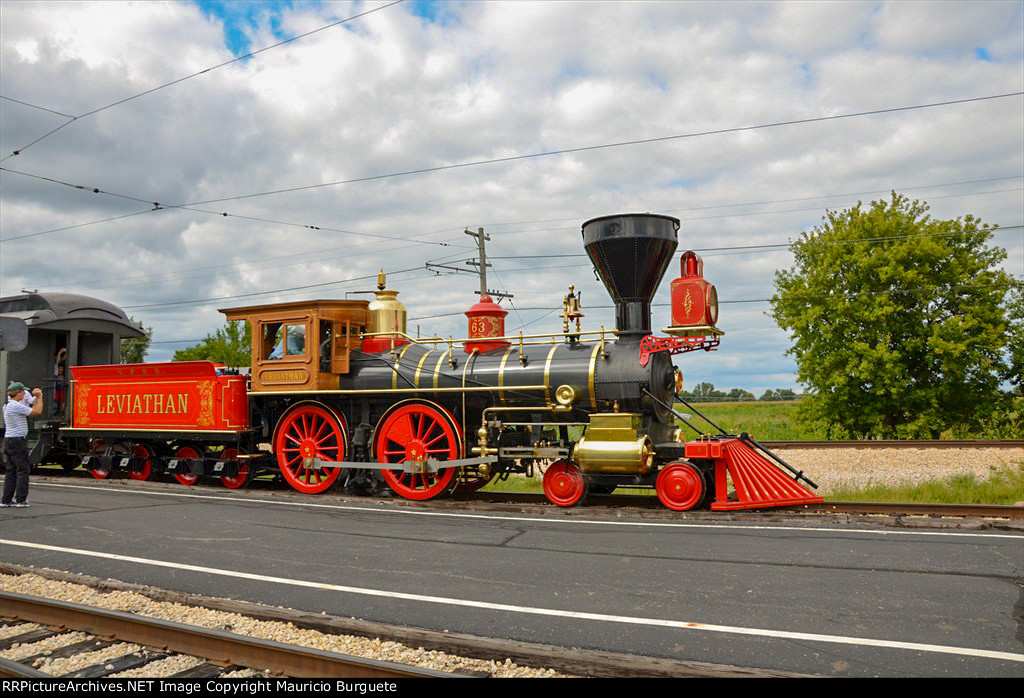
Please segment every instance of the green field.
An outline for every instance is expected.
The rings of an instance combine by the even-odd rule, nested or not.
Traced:
[[[786,401],[749,401],[691,402],[697,410],[706,415],[726,433],[738,434],[745,431],[759,441],[786,440],[823,440],[827,438],[824,424],[800,418],[800,400]],[[1003,439],[1020,438],[1022,414],[1024,414],[1024,399],[1018,399],[1013,413],[1006,415],[1002,421],[951,429],[941,434],[941,439]],[[707,433],[717,432],[695,415],[690,421],[698,428]],[[695,432],[683,425],[686,438],[691,439],[697,436]],[[680,403],[675,406],[677,412],[687,414],[691,411]]]
[[[820,440],[826,438],[823,427],[819,425],[809,424],[798,416],[799,400],[785,401],[768,401],[691,403],[700,412],[706,415],[726,433],[746,432],[759,441],[784,440]],[[705,423],[684,405],[678,403],[675,407],[677,412],[694,415],[689,421],[704,433],[713,433],[717,431]],[[687,427],[682,426],[687,439],[695,439],[696,433]]]

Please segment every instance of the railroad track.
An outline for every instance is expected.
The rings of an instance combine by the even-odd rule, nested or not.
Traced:
[[[1024,440],[1019,439],[1015,440],[1009,440],[790,440],[760,441],[763,445],[771,449],[819,449],[842,448],[875,449],[900,448],[1024,448]]]
[[[422,678],[464,678],[487,675],[482,672],[448,672],[339,654],[164,620],[9,592],[0,592],[0,615],[15,625],[14,633],[0,642],[0,651],[17,645],[33,644],[74,633],[85,632],[88,637],[49,651],[42,651],[16,661],[0,660],[0,676],[7,678],[55,678],[32,667],[38,659],[59,659],[88,654],[124,643],[143,646],[142,650],[127,652],[61,675],[66,678],[98,678],[145,666],[173,655],[183,655],[202,658],[202,664],[165,678],[215,678],[242,668],[266,671],[279,676],[309,678],[326,677],[379,679]],[[24,632],[16,632],[21,625],[26,626]]]
[[[623,509],[631,509],[643,516],[692,517],[736,518],[798,513],[871,514],[895,516],[931,516],[983,518],[1003,518],[1013,520],[1024,520],[1024,507],[1005,505],[978,505],[827,501],[823,503],[771,508],[747,512],[713,512],[705,510],[686,512],[672,512],[664,508],[651,490],[645,494],[625,494],[622,488],[614,495],[591,495],[587,500],[587,506],[564,509],[554,507],[539,493],[479,491],[468,495],[417,502],[394,497],[389,500],[397,506],[446,510],[485,510],[493,509],[542,515],[554,512],[572,516],[601,515],[604,510],[615,509],[620,516]],[[295,496],[297,501],[323,502],[338,497],[343,500],[370,501],[364,497],[352,497],[334,492],[311,499],[285,488],[286,494]],[[116,486],[153,484],[163,491],[178,491],[180,486],[169,483],[145,483],[127,480],[103,481]],[[277,490],[269,483],[260,483],[251,493],[268,493]],[[207,490],[226,496],[235,496],[218,485],[211,485]],[[85,481],[94,482],[86,476]]]
[[[82,585],[103,593],[126,592],[141,595],[158,602],[237,614],[256,620],[290,624],[297,628],[333,635],[344,635],[373,638],[459,657],[503,663],[508,659],[521,667],[543,667],[569,675],[611,678],[781,678],[805,676],[791,672],[574,648],[417,628],[322,614],[169,590],[57,570],[0,563],[0,575],[31,575],[74,585]],[[0,591],[0,616],[7,616],[5,595]],[[226,671],[216,665],[205,664],[207,672]],[[474,676],[486,676],[486,672],[462,672]],[[0,676],[9,676],[0,668]],[[214,674],[191,677],[205,678]]]
[[[587,501],[588,506],[556,510],[566,515],[600,515],[602,508],[613,508],[623,515],[622,509],[633,509],[639,512],[661,513],[667,518],[725,518],[732,519],[799,512],[857,514],[882,514],[892,516],[933,516],[983,518],[1004,518],[1024,521],[1024,506],[899,503],[883,502],[849,502],[827,501],[821,504],[805,504],[788,507],[775,507],[746,512],[716,512],[705,510],[685,512],[672,512],[664,508],[656,497],[645,495],[613,494],[609,495],[591,495]],[[547,502],[543,494],[484,492],[475,494],[472,499],[432,500],[428,502],[418,502],[413,506],[444,509],[475,508],[485,509],[489,506],[511,506],[520,511],[540,514],[553,512],[555,508]]]

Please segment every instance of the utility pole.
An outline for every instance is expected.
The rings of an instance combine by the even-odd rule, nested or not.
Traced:
[[[478,260],[465,260],[465,264],[478,267],[477,273],[480,281],[480,290],[475,292],[479,295],[487,294],[496,299],[505,298],[514,298],[513,294],[504,293],[497,290],[489,290],[487,286],[486,269],[491,266],[486,260],[485,242],[490,240],[490,236],[485,234],[483,228],[478,228],[476,233],[466,229],[464,233],[476,239],[478,248]],[[447,269],[462,272],[467,271],[461,268],[431,263],[426,263],[426,269]]]

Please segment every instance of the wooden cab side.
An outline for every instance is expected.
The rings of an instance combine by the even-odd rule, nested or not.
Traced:
[[[251,391],[301,391],[338,389],[339,376],[348,373],[351,352],[358,347],[369,321],[368,301],[315,300],[290,303],[222,309],[229,321],[248,320],[252,334],[252,356]]]

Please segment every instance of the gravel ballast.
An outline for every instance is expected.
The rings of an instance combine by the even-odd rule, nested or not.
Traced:
[[[779,449],[775,452],[789,464],[803,471],[820,486],[816,493],[828,497],[830,492],[842,487],[864,487],[870,485],[904,485],[944,479],[971,472],[980,480],[988,479],[994,470],[1024,463],[1024,448],[896,448],[874,449],[836,448],[832,449]]]
[[[124,591],[101,592],[87,586],[49,579],[33,574],[21,575],[0,575],[0,590],[54,599],[226,631],[246,636],[266,639],[354,656],[412,665],[450,672],[458,670],[486,672],[497,678],[556,677],[568,676],[549,669],[539,669],[520,666],[508,659],[501,662],[460,657],[437,651],[405,646],[400,643],[356,636],[327,634],[296,627],[290,623],[258,620],[232,613],[157,601],[137,593]],[[54,661],[52,666],[44,660],[36,668],[48,673],[63,674],[140,650],[139,646],[122,643],[87,655]],[[132,671],[131,676],[167,676],[188,667],[188,661],[177,663],[166,662],[166,673],[152,673],[162,668],[158,664]],[[9,659],[30,656],[51,648],[38,643],[16,646],[0,654]],[[257,676],[257,672],[241,669],[234,677]],[[8,635],[16,635],[25,631],[26,625],[14,632],[7,626]]]

